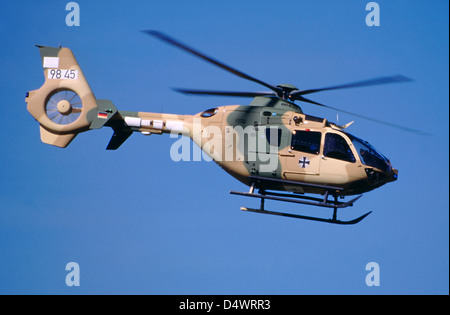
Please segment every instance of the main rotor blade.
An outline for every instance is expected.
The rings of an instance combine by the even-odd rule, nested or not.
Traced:
[[[419,135],[424,135],[429,136],[430,134],[424,132],[416,129],[392,123],[380,120],[370,117],[365,116],[351,112],[343,110],[330,106],[319,103],[305,98],[301,96],[298,96],[297,99],[298,100],[312,104],[331,109],[344,113],[361,118],[381,124],[405,131]]]
[[[253,92],[249,92],[227,91],[223,91],[201,90],[196,90],[184,89],[174,88],[175,91],[186,94],[207,95],[229,96],[246,97],[268,96],[271,95],[276,96],[275,92],[269,91]]]
[[[311,89],[299,91],[295,91],[291,93],[290,97],[294,100],[299,99],[298,96],[329,90],[343,89],[348,88],[352,88],[377,85],[393,83],[397,83],[413,81],[413,80],[404,76],[400,75],[390,76],[382,77],[361,81],[345,84],[327,87],[316,89]]]
[[[282,93],[282,89],[272,85],[250,76],[244,73],[225,64],[189,47],[174,39],[158,31],[152,30],[143,30],[142,32],[155,37],[170,44],[190,53],[215,65],[242,78],[255,82],[264,86],[270,89],[278,94]]]

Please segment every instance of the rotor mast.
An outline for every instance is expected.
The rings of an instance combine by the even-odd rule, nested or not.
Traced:
[[[291,99],[290,94],[294,91],[298,90],[298,88],[290,84],[280,84],[275,87],[277,87],[281,89],[280,93],[278,93],[278,96],[281,98],[285,100],[289,100]]]

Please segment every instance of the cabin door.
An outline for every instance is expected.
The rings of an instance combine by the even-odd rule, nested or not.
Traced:
[[[290,142],[283,153],[285,158],[284,163],[284,177],[288,180],[294,180],[303,181],[307,175],[319,175],[321,159],[320,156],[320,150],[322,134],[320,131],[311,131],[295,127],[294,125],[290,135]]]

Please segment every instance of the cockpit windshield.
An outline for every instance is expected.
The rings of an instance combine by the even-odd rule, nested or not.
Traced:
[[[390,172],[391,168],[390,164],[387,158],[380,153],[372,146],[368,142],[358,138],[352,135],[347,133],[352,142],[354,147],[358,154],[363,164],[377,168],[385,172]]]

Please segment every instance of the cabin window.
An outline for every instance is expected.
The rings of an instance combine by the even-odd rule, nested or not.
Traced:
[[[327,133],[325,138],[324,151],[324,156],[330,158],[341,160],[349,162],[357,162],[346,140],[341,136],[337,134],[331,133]]]
[[[270,146],[279,147],[281,142],[281,137],[282,131],[280,128],[274,127],[267,127],[266,130],[266,139]]]
[[[213,116],[218,112],[218,108],[213,108],[209,109],[201,113],[201,117],[208,118]]]
[[[295,130],[292,134],[291,149],[294,150],[314,154],[318,155],[320,150],[321,136],[321,132],[305,131]]]

